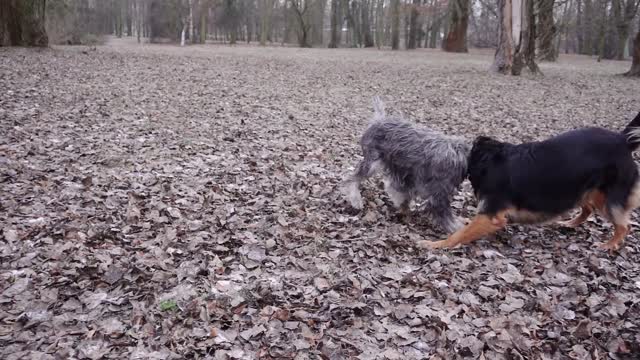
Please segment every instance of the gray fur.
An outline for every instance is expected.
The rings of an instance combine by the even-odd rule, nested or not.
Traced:
[[[395,206],[404,211],[408,211],[410,201],[420,198],[424,201],[423,209],[431,218],[436,225],[449,232],[453,232],[462,225],[454,216],[450,205],[453,196],[466,176],[467,166],[467,157],[472,145],[462,137],[445,135],[431,129],[414,127],[398,116],[388,116],[385,112],[384,104],[378,97],[373,100],[374,110],[372,121],[360,140],[364,158],[358,165],[354,174],[350,176],[345,185],[346,198],[354,208],[362,209],[363,203],[359,188],[362,181],[373,175],[379,166],[384,172],[385,188]]]

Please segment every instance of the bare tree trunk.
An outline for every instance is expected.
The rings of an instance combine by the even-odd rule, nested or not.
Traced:
[[[298,32],[297,32],[299,44],[300,47],[312,47],[309,43],[309,34],[311,26],[309,23],[309,18],[307,13],[309,9],[309,0],[289,0],[295,13],[298,24]]]
[[[369,8],[370,4],[369,0],[362,0],[361,5],[360,11],[361,15],[361,23],[360,21],[361,29],[362,43],[365,48],[374,46],[373,38],[371,33],[370,12]]]
[[[341,0],[331,0],[331,23],[330,21],[331,32],[330,41],[328,47],[331,48],[338,48],[341,40],[342,25],[341,6],[342,8]]]
[[[136,12],[135,10],[136,22],[136,30],[137,42],[139,43],[141,42],[142,22],[143,21],[142,0],[135,0],[135,4]]]
[[[409,33],[407,45],[407,49],[415,49],[417,46],[417,42],[418,32],[420,31],[421,25],[419,21],[419,16],[418,7],[420,4],[420,0],[413,0],[410,12]]]
[[[577,50],[578,54],[583,54],[584,52],[583,35],[583,21],[582,16],[583,18],[582,12],[583,14],[582,7],[582,0],[577,0],[576,28]]]
[[[516,47],[516,51],[514,55],[514,65],[512,69],[512,75],[520,75],[521,71],[525,64],[532,73],[538,73],[539,69],[535,61],[535,21],[533,0],[522,0],[521,9],[521,21],[520,42]]]
[[[494,71],[505,74],[509,74],[513,65],[513,53],[514,41],[512,35],[512,0],[498,0],[498,46],[494,58],[494,62],[492,68]]]
[[[48,38],[45,28],[45,4],[44,0],[34,0],[30,1],[18,0],[0,0],[0,46],[8,45],[11,46],[39,46],[44,47],[48,46]]]
[[[597,47],[597,52],[598,56],[597,61],[600,62],[605,56],[605,50],[606,28],[608,19],[607,18],[607,10],[608,0],[601,0],[601,19],[599,27]]]
[[[640,0],[616,0],[612,0],[612,9],[614,14],[614,18],[617,36],[616,58],[619,60],[623,60],[626,47],[630,31],[631,23],[640,5]]]
[[[391,0],[391,44],[392,50],[399,50],[400,32],[400,0]]]
[[[498,5],[498,19],[499,23],[498,40],[498,47],[495,54],[492,70],[503,74],[520,75],[522,68],[526,64],[533,73],[540,72],[535,62],[535,24],[532,0],[499,0]]]
[[[200,30],[199,41],[202,45],[206,43],[207,33],[207,29],[209,10],[209,0],[201,0],[202,2],[200,8]]]
[[[584,0],[584,4],[583,29],[583,38],[584,54],[589,55],[589,56],[593,55],[594,45],[594,17],[593,0]]]
[[[538,40],[539,44],[538,49],[539,58],[544,61],[556,61],[557,57],[553,41],[557,31],[554,21],[553,14],[555,0],[538,0],[538,27],[539,33]]]
[[[629,76],[640,77],[640,25],[633,44],[632,64],[631,69],[624,75]]]
[[[384,40],[383,32],[384,30],[384,0],[378,0],[376,7],[376,29],[375,36],[376,36],[375,40],[377,48],[379,49],[383,46]]]
[[[193,0],[188,0],[189,14],[188,20],[189,32],[189,41],[190,43],[194,43],[194,39],[195,33],[194,35],[193,15]]]
[[[437,43],[439,39],[440,35],[440,29],[442,25],[442,20],[438,18],[435,21],[432,25],[430,40],[429,44],[429,48],[435,49],[437,47]]]
[[[467,33],[469,12],[470,4],[469,0],[449,0],[449,8],[448,31],[442,45],[443,51],[454,52],[467,52]]]

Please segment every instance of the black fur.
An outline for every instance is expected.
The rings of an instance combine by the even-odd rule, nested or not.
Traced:
[[[479,212],[491,216],[505,209],[513,208],[552,217],[560,215],[576,207],[586,193],[593,190],[600,190],[605,194],[608,213],[615,206],[626,208],[631,191],[638,180],[638,171],[631,152],[640,146],[637,127],[640,126],[640,113],[634,120],[620,133],[598,128],[589,128],[570,131],[543,141],[526,143],[516,145],[497,141],[487,137],[476,138],[469,156],[468,175],[480,204]]]

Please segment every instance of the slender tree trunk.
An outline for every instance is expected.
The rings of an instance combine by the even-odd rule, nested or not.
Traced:
[[[335,48],[339,47],[341,36],[342,29],[341,4],[341,0],[331,0],[331,15],[330,24],[331,32],[330,41],[328,47],[331,48]]]
[[[361,23],[360,21],[361,29],[361,34],[363,46],[366,48],[375,46],[371,32],[370,13],[369,5],[370,6],[369,0],[362,0],[361,5],[360,11],[361,15]]]
[[[437,46],[438,41],[440,37],[440,30],[442,26],[442,19],[438,18],[437,17],[431,27],[431,33],[430,37],[429,48],[435,49]]]
[[[583,35],[583,21],[582,16],[583,18],[582,11],[582,0],[577,0],[576,28],[577,50],[577,51],[580,55],[584,53]]]
[[[630,70],[624,75],[629,76],[640,77],[640,25],[636,34],[635,39],[633,45],[632,64]]]
[[[400,0],[391,0],[391,44],[392,50],[399,50],[400,30]]]
[[[449,8],[448,31],[442,45],[443,51],[454,52],[467,52],[467,33],[470,4],[469,0],[449,0]]]
[[[597,52],[598,56],[597,61],[600,62],[605,56],[605,48],[606,30],[607,20],[608,22],[607,15],[607,10],[608,0],[603,0],[605,1],[601,1],[601,20],[599,26],[597,48]]]
[[[200,30],[199,41],[202,45],[206,43],[207,33],[208,15],[209,11],[209,5],[208,0],[202,0],[202,3],[200,9]]]
[[[376,7],[376,33],[375,31],[376,40],[375,38],[377,48],[379,49],[383,46],[384,42],[384,0],[378,0]]]
[[[583,38],[584,54],[591,56],[594,52],[594,17],[593,0],[584,0],[584,5],[583,30]]]
[[[419,16],[418,7],[420,4],[420,0],[413,0],[410,12],[409,29],[409,33],[407,45],[407,49],[414,49],[417,47],[418,35],[419,30],[420,32],[421,25],[419,21]]]

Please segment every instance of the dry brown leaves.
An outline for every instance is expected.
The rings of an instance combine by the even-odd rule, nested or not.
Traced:
[[[624,249],[614,256],[592,249],[592,243],[612,230],[598,218],[574,232],[550,227],[513,227],[495,237],[458,250],[430,252],[415,249],[415,240],[440,238],[419,215],[403,223],[373,180],[365,186],[366,208],[361,214],[347,208],[338,190],[339,182],[359,158],[357,139],[369,119],[371,96],[382,95],[390,107],[423,124],[470,137],[482,133],[513,141],[535,140],[570,128],[594,124],[618,130],[637,111],[638,81],[612,76],[629,66],[616,62],[597,63],[577,57],[543,65],[545,78],[509,78],[489,74],[490,55],[453,55],[424,51],[391,53],[365,50],[320,50],[150,46],[130,47],[116,44],[87,54],[70,47],[44,51],[0,48],[0,358],[165,359],[193,358],[220,359],[282,358],[433,359],[469,358],[494,359],[634,358],[640,350],[640,282],[639,245],[633,233]],[[462,216],[472,215],[474,203],[467,184],[454,205]]]

